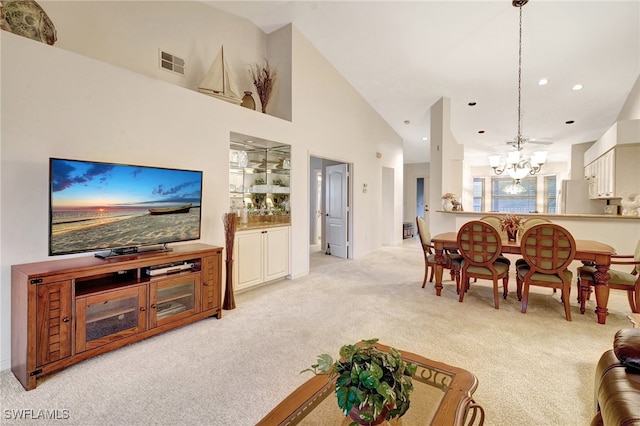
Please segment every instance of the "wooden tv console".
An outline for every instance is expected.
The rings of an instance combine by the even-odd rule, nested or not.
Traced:
[[[171,251],[128,255],[105,259],[89,256],[17,265],[12,265],[11,358],[12,372],[27,391],[34,389],[38,378],[95,356],[180,326],[213,316],[221,319],[221,277],[222,247],[200,244],[176,245]],[[149,271],[165,267],[176,273],[159,274]],[[180,269],[185,264],[189,265],[188,269]]]

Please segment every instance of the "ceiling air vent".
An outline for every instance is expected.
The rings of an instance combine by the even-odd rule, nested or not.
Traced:
[[[179,74],[184,76],[185,63],[184,59],[178,57],[166,52],[159,50],[159,64],[160,68]]]

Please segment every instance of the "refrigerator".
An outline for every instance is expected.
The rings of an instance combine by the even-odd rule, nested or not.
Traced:
[[[563,180],[558,194],[558,201],[557,205],[559,209],[558,213],[563,214],[604,214],[604,204],[599,200],[590,199],[589,192],[591,182],[587,180]]]

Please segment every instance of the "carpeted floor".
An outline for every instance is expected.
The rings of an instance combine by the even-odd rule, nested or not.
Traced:
[[[601,354],[610,347],[616,330],[630,325],[625,294],[613,291],[609,301],[610,314],[605,325],[596,324],[594,299],[587,304],[587,313],[580,316],[575,298],[575,284],[571,295],[573,322],[566,322],[559,298],[546,288],[532,293],[527,314],[520,313],[520,305],[515,296],[515,282],[512,278],[509,298],[495,311],[490,282],[474,283],[463,304],[458,302],[453,282],[446,281],[442,297],[436,297],[432,285],[422,290],[423,262],[422,253],[414,237],[399,247],[388,247],[358,260],[339,260],[320,253],[312,254],[312,273],[299,279],[281,281],[236,295],[237,309],[223,312],[223,318],[202,321],[86,361],[40,380],[36,389],[26,393],[8,369],[0,373],[2,424],[129,425],[254,425],[295,388],[311,377],[310,373],[298,374],[315,362],[317,354],[327,352],[335,355],[342,344],[375,337],[384,343],[469,370],[480,379],[474,399],[485,408],[487,425],[588,425],[594,413],[593,388],[595,365]],[[36,416],[41,410],[66,412],[67,420],[14,420],[19,413]]]

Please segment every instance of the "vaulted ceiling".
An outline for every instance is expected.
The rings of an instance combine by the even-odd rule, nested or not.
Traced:
[[[204,1],[212,6],[246,18],[268,33],[292,22],[396,131],[404,140],[405,163],[429,161],[429,142],[422,139],[430,136],[430,107],[442,97],[451,98],[451,127],[456,140],[465,145],[465,157],[472,165],[487,164],[487,154],[504,151],[517,132],[519,9],[508,0],[471,1]],[[523,7],[522,50],[522,134],[530,139],[553,144],[542,147],[549,150],[549,161],[567,160],[571,144],[595,141],[614,123],[640,72],[640,1],[566,1],[532,0]],[[541,78],[548,78],[548,85],[537,84]],[[576,83],[584,87],[580,90],[571,90]]]

